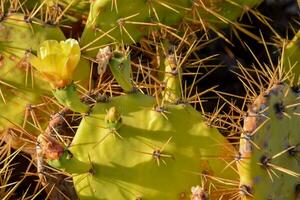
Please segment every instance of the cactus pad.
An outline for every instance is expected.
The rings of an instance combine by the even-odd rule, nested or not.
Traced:
[[[244,132],[241,137],[240,144],[240,148],[241,158],[238,163],[238,167],[240,176],[240,183],[241,195],[246,199],[266,199],[291,200],[296,199],[298,189],[300,181],[300,156],[299,152],[300,138],[298,131],[300,127],[299,118],[300,109],[299,104],[299,90],[295,88],[291,88],[286,84],[279,84],[272,87],[258,97],[248,111],[244,124]]]
[[[114,98],[105,103],[100,103],[95,105],[89,116],[84,117],[69,149],[73,156],[72,158],[63,157],[58,161],[49,161],[52,166],[59,167],[74,174],[73,180],[80,199],[157,199],[188,199],[192,187],[201,184],[201,173],[227,178],[236,177],[236,173],[230,168],[222,171],[227,165],[226,158],[234,152],[233,148],[216,129],[207,127],[203,121],[201,115],[189,105],[169,105],[163,109],[155,109],[155,98],[146,95],[134,93]]]

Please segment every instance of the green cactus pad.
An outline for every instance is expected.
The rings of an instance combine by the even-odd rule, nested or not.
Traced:
[[[115,51],[109,63],[110,69],[111,71],[118,83],[122,88],[125,92],[130,92],[134,89],[133,88],[131,81],[131,73],[130,57],[128,53],[129,52],[121,52]]]
[[[299,59],[300,55],[300,31],[298,31],[294,37],[284,48],[283,62],[283,66],[286,72],[292,71],[291,72],[293,73],[294,77],[293,83],[296,84],[299,82],[300,68],[300,63]]]
[[[175,56],[174,54],[170,54],[165,57],[163,66],[165,71],[165,75],[164,80],[165,88],[162,95],[164,100],[167,102],[171,102],[175,103],[179,101],[182,97],[181,90],[182,69],[177,67],[176,62]]]
[[[234,152],[233,148],[216,129],[207,127],[203,121],[201,115],[189,105],[169,105],[163,114],[154,109],[155,98],[145,95],[132,93],[127,95],[112,98],[108,103],[96,104],[89,116],[84,117],[69,149],[73,156],[66,161],[63,157],[60,162],[55,161],[50,163],[72,173],[75,186],[80,200],[111,199],[144,199],[167,200],[179,199],[184,196],[188,200],[192,186],[201,185],[201,173],[215,176],[234,179],[237,175],[231,168],[221,171],[227,166],[226,158]]]
[[[243,199],[265,199],[288,200],[296,200],[297,188],[300,182],[300,154],[299,150],[300,140],[300,135],[298,131],[300,127],[299,118],[300,110],[299,89],[295,88],[291,89],[287,84],[280,84],[272,87],[258,97],[254,102],[248,112],[244,122],[244,132],[241,137],[240,144],[240,149],[241,159],[237,162],[240,176],[240,193]]]
[[[184,18],[193,24],[197,24],[201,27],[206,24],[209,27],[219,28],[234,22],[243,12],[252,7],[259,4],[262,0],[240,0],[236,2],[221,0],[203,1],[179,0],[151,0],[147,1],[141,0],[137,0],[133,2],[129,0],[118,1],[112,0],[97,0],[92,3],[87,23],[81,39],[81,44],[84,48],[86,55],[93,56],[97,55],[97,49],[102,45],[114,42],[129,44],[138,42],[142,36],[147,36],[151,31],[156,30],[160,27],[174,26],[178,25],[182,20]]]

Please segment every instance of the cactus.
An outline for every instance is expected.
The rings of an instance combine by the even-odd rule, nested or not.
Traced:
[[[74,177],[75,186],[81,199],[99,199],[103,198],[116,199],[132,199],[136,198],[155,199],[175,199],[182,195],[187,196],[191,187],[200,183],[200,174],[206,172],[213,176],[221,176],[225,178],[233,178],[235,173],[222,172],[226,165],[224,160],[208,159],[212,157],[222,158],[227,154],[232,154],[233,149],[221,135],[215,129],[205,127],[199,114],[187,105],[174,105],[166,106],[165,117],[163,113],[153,110],[155,99],[142,94],[132,94],[111,99],[108,103],[96,105],[90,115],[84,118],[80,125],[72,144],[69,149],[74,157],[87,165],[86,172]],[[111,111],[115,107],[120,113],[120,119],[109,121]],[[92,185],[91,189],[86,187]]]
[[[299,183],[300,174],[299,165],[299,146],[300,138],[297,132],[298,128],[299,98],[299,91],[292,88],[286,84],[279,84],[272,86],[257,97],[248,111],[244,120],[244,127],[240,142],[240,159],[237,163],[240,176],[240,182],[241,196],[245,199],[297,199]]]
[[[203,116],[190,104],[185,84],[181,78],[184,73],[195,76],[191,88],[198,82],[198,71],[184,69],[185,64],[202,65],[197,54],[204,43],[198,33],[203,32],[207,36],[207,28],[224,38],[222,28],[233,27],[247,33],[246,28],[235,21],[251,8],[259,4],[262,0],[243,0],[233,1],[223,0],[199,1],[183,0],[177,1],[167,0],[127,1],[109,0],[81,1],[77,0],[13,1],[2,0],[0,10],[0,48],[1,98],[0,109],[9,111],[1,113],[0,124],[1,142],[5,141],[6,145],[0,144],[0,166],[5,165],[0,172],[0,197],[5,198],[8,190],[14,191],[24,179],[14,185],[8,176],[11,166],[1,160],[5,157],[4,148],[9,151],[13,148],[31,155],[37,166],[37,175],[47,194],[50,199],[64,199],[64,194],[72,199],[76,199],[72,185],[62,181],[67,173],[72,177],[77,194],[80,199],[188,199],[196,200],[221,199],[299,199],[299,138],[295,132],[297,129],[298,89],[282,84],[271,87],[256,100],[245,118],[244,129],[240,139],[238,156],[235,147],[215,128],[207,125]],[[297,43],[295,38],[285,49],[284,65],[292,66],[297,62],[296,53]],[[42,157],[46,158],[48,165],[61,170],[62,175],[54,174],[47,168]],[[163,48],[171,44],[179,45],[180,51],[171,53]],[[287,126],[285,133],[280,133],[278,126]],[[136,60],[141,62],[138,70],[130,68],[137,65]],[[149,72],[145,72],[144,63],[149,64]],[[197,89],[189,88],[191,93],[198,93]],[[80,36],[83,30],[80,40],[68,38]],[[104,99],[102,92],[111,96]],[[201,102],[198,98],[197,102],[203,111]],[[56,113],[49,120],[51,111]],[[37,142],[34,151],[32,141]],[[88,14],[86,24],[82,23]],[[22,199],[27,198],[26,194],[22,195]],[[67,139],[71,135],[72,143]],[[67,30],[69,25],[74,29]],[[257,15],[262,21],[263,16]],[[149,54],[152,60],[148,61]],[[285,191],[279,194],[280,189]]]
[[[201,175],[222,177],[230,179],[238,176],[232,168],[225,169],[231,159],[228,155],[234,154],[234,149],[228,141],[214,128],[206,127],[200,114],[187,104],[175,104],[168,102],[166,97],[164,107],[157,106],[157,99],[137,92],[131,92],[125,95],[114,97],[105,102],[95,104],[87,115],[83,117],[72,143],[65,151],[54,143],[49,154],[45,152],[49,164],[72,174],[75,187],[80,199],[167,199],[188,198],[192,187],[201,183]],[[112,68],[117,64],[113,58],[110,64]],[[47,138],[41,137],[42,143],[47,143]],[[120,86],[126,86],[129,84],[119,81]],[[180,74],[174,74],[175,78],[179,79]],[[209,194],[208,190],[208,196],[213,195],[217,199],[217,194]],[[128,59],[128,54],[123,54],[124,58]],[[122,60],[119,52],[117,59]],[[225,194],[219,193],[219,197]],[[119,72],[118,77],[123,75]],[[54,142],[48,139],[50,143]]]
[[[98,48],[105,44],[117,42],[125,44],[137,43],[141,37],[150,35],[150,32],[157,30],[160,28],[167,30],[167,32],[172,32],[176,29],[170,28],[179,24],[182,19],[188,22],[192,25],[195,24],[203,28],[206,25],[214,30],[227,24],[234,24],[234,21],[246,10],[248,10],[252,7],[259,4],[262,0],[256,0],[248,1],[242,0],[238,2],[224,1],[198,1],[182,0],[178,1],[166,0],[152,0],[148,1],[138,0],[133,3],[130,1],[121,1],[97,0],[92,3],[88,19],[81,40],[81,45],[82,45],[86,55],[95,56]],[[179,31],[175,31],[175,35],[186,31],[178,29]]]

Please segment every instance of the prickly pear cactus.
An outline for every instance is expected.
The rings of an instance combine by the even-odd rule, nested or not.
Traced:
[[[221,176],[225,178],[232,178],[236,174],[230,169],[224,170],[226,163],[224,157],[233,153],[233,149],[224,137],[220,135],[216,129],[207,127],[203,121],[201,115],[189,105],[169,105],[161,110],[155,109],[156,102],[154,98],[143,94],[135,93],[113,98],[107,102],[96,104],[90,114],[83,119],[69,149],[73,156],[60,162],[59,166],[67,171],[73,172],[73,180],[80,199],[188,199],[192,186],[200,185],[200,178],[202,173],[208,174],[212,176]],[[52,161],[52,166],[57,166],[56,161]]]
[[[158,99],[129,89],[128,83],[119,78],[122,74],[128,78],[128,73],[119,68],[131,66],[127,64],[128,55],[117,53],[119,63],[114,58],[111,60],[110,67],[119,69],[120,73],[113,72],[117,80],[122,80],[118,83],[130,93],[117,97],[113,97],[107,101],[95,104],[82,119],[72,143],[65,152],[53,145],[51,153],[45,153],[49,164],[72,174],[75,187],[80,199],[154,199],[158,200],[169,199],[190,199],[191,190],[194,186],[201,185],[201,176],[216,177],[221,177],[225,179],[235,179],[237,175],[234,166],[228,167],[231,157],[235,151],[233,147],[215,128],[207,127],[201,115],[191,105],[167,102],[170,97],[166,97],[164,106],[160,106]],[[207,190],[207,195],[216,198],[226,195],[221,193],[211,193]],[[179,79],[180,73],[175,73],[173,79]],[[121,54],[126,59],[120,59]],[[167,80],[171,80],[169,74]],[[170,67],[166,68],[169,73]],[[166,85],[171,87],[171,83]],[[115,66],[116,62],[120,64]]]
[[[257,98],[249,109],[245,118],[243,134],[241,135],[240,146],[240,158],[237,163],[240,176],[240,193],[243,199],[275,199],[282,200],[287,199],[291,200],[295,199],[299,199],[300,169],[299,151],[300,149],[300,135],[298,134],[299,126],[299,114],[300,110],[299,103],[299,89],[293,88],[286,84],[279,84],[271,87]]]
[[[220,0],[206,1],[198,0],[200,1],[182,0],[178,1],[170,0],[150,0],[152,1],[137,0],[133,3],[130,1],[97,0],[92,2],[89,15],[85,29],[81,38],[81,44],[87,55],[95,56],[99,47],[106,44],[117,42],[117,43],[130,44],[138,42],[142,36],[149,36],[151,32],[161,29],[167,30],[167,32],[173,32],[174,35],[183,33],[187,30],[180,30],[176,31],[172,26],[178,26],[182,20],[186,21],[191,27],[198,24],[197,29],[209,29],[210,27],[215,31],[220,27],[234,24],[237,19],[242,13],[259,4],[262,0],[241,0],[233,2]]]
[[[240,144],[240,155],[233,160],[236,150],[215,128],[206,125],[200,113],[182,99],[182,65],[187,58],[185,54],[194,54],[193,59],[201,59],[196,54],[202,47],[193,37],[197,37],[199,30],[212,29],[219,37],[221,29],[228,25],[235,28],[245,30],[240,24],[235,22],[243,13],[261,2],[261,0],[239,0],[235,1],[219,0],[149,0],[145,1],[111,0],[103,0],[85,1],[75,0],[5,1],[0,2],[0,84],[0,109],[8,111],[0,114],[0,132],[13,132],[18,128],[17,141],[26,133],[25,141],[35,141],[37,132],[42,133],[37,137],[36,152],[25,150],[23,141],[11,147],[31,154],[37,164],[37,175],[47,194],[50,199],[63,199],[67,190],[72,194],[71,199],[76,199],[71,186],[60,181],[65,177],[50,177],[44,167],[43,156],[45,156],[49,164],[71,174],[79,199],[129,199],[182,200],[233,199],[241,196],[244,199],[299,199],[299,137],[296,133],[297,127],[299,91],[284,85],[274,86],[257,99],[245,119],[245,125]],[[132,62],[129,58],[129,53],[111,52],[101,57],[99,48],[115,42],[118,50],[140,41],[143,36],[150,47],[143,49],[143,42],[133,48],[139,48],[157,59],[153,62],[164,66],[163,78],[153,77],[155,84],[149,84],[155,92],[156,97],[149,96],[133,87],[132,75],[139,72],[131,70]],[[188,52],[174,54],[162,59],[156,55],[160,51],[161,43],[166,43],[174,37],[181,41],[172,41]],[[117,97],[112,94],[109,99],[93,99],[92,95],[100,95],[99,88],[108,88],[115,84],[114,79],[117,83],[116,93],[122,95]],[[71,144],[63,146],[53,138],[54,134],[63,141],[67,140],[62,129],[73,130],[76,134]],[[45,129],[52,107],[50,101],[55,103],[57,107],[65,107],[65,114],[58,112]],[[108,80],[103,85],[100,79],[107,76],[106,66],[107,62],[114,80]],[[79,42],[73,38],[67,40],[58,26],[63,27],[65,32],[77,38],[83,32]],[[89,74],[89,68],[94,69],[94,65],[87,63],[85,58],[98,64],[98,74],[94,73]],[[85,86],[90,74],[89,90],[83,87],[79,90],[84,97],[77,95],[78,82]],[[196,73],[192,70],[187,74],[195,76],[194,82],[198,82]],[[0,137],[9,144],[15,139],[10,136],[10,140]],[[67,29],[74,24],[78,27],[71,31]],[[153,74],[149,72],[144,78],[142,83]],[[21,10],[27,14],[13,14]],[[182,59],[181,64],[176,63],[176,59]],[[234,164],[237,160],[238,170]],[[1,147],[0,156],[4,152]],[[5,187],[11,184],[5,182]],[[34,19],[39,16],[42,20]]]

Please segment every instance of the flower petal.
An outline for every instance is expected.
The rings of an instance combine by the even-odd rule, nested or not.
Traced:
[[[38,56],[33,56],[30,60],[31,64],[39,71],[43,74],[46,79],[54,85],[61,87],[61,83],[68,84],[73,80],[73,74],[79,62],[80,58],[80,48],[77,40],[73,39],[67,39],[69,40],[59,42],[55,40],[48,40],[42,43],[40,47],[38,52]]]

